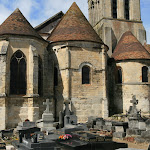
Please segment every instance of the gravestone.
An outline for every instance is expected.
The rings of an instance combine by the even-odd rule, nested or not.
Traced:
[[[37,127],[41,128],[41,131],[49,131],[54,130],[57,128],[53,127],[53,124],[54,120],[52,112],[50,110],[50,105],[52,105],[51,101],[50,103],[48,98],[47,100],[46,98],[46,102],[43,102],[43,105],[46,105],[46,109],[42,115],[42,119],[41,119],[37,121],[36,120]]]
[[[13,136],[13,133],[14,129],[8,129],[6,130],[1,130],[0,132],[0,136],[1,138],[8,137],[9,137],[9,138]]]
[[[129,128],[129,130],[128,128],[126,132],[128,136],[129,135],[141,135],[142,131],[146,129],[146,126],[144,121],[142,117],[141,116],[141,111],[138,111],[136,107],[138,103],[138,100],[137,100],[135,95],[134,94],[131,101],[130,101],[132,104],[132,106],[130,106],[129,111],[127,113]]]
[[[150,119],[147,119],[145,123],[146,125],[146,131],[149,131],[150,129]]]
[[[69,108],[70,100],[65,100],[64,103],[65,107],[64,111],[59,113],[59,119],[60,127],[67,127],[69,125],[70,128],[70,125],[76,125],[77,123],[77,116],[72,113],[74,112],[71,112]]]
[[[26,121],[18,123],[18,125],[16,129],[17,129],[17,131],[22,130],[29,129],[27,128],[32,128],[36,127],[36,126],[35,122],[32,122],[28,120],[26,120]]]
[[[102,130],[105,123],[104,119],[102,118],[96,118],[96,125],[94,125],[94,128]]]
[[[118,138],[122,138],[126,136],[126,132],[125,134],[123,126],[115,126],[115,132],[113,133],[113,137]]]
[[[135,95],[133,95],[132,98],[133,99],[129,101],[131,102],[133,106],[130,106],[129,111],[128,110],[127,114],[129,120],[135,119],[133,120],[140,120],[141,118],[141,111],[138,111],[136,107],[138,103],[138,100],[137,100]]]

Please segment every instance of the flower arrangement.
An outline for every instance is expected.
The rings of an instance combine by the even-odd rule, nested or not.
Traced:
[[[61,135],[60,134],[59,139],[63,140],[66,140],[71,138],[73,137],[69,134],[64,134],[66,135]]]

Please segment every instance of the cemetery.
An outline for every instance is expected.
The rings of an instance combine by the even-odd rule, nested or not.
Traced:
[[[106,120],[102,118],[97,118],[89,117],[88,122],[84,124],[77,122],[77,116],[70,111],[69,106],[69,101],[64,102],[65,107],[63,111],[59,113],[59,122],[54,122],[53,115],[50,109],[51,102],[48,99],[42,104],[46,106],[46,110],[43,112],[42,119],[35,121],[37,122],[32,122],[27,119],[25,121],[18,124],[17,128],[13,129],[5,130],[1,130],[0,135],[4,142],[7,138],[11,138],[11,147],[8,149],[15,150],[58,150],[130,150],[133,148],[128,148],[128,144],[123,142],[117,142],[112,139],[125,139],[131,142],[142,143],[150,143],[150,119],[142,117],[140,112],[141,111],[137,109],[138,101],[134,95],[131,101],[131,105],[126,115],[126,121]],[[8,143],[2,142],[0,145],[0,149],[6,149]],[[17,137],[13,139],[14,133]]]

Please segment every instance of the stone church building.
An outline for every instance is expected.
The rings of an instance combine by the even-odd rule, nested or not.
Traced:
[[[70,109],[78,116],[78,122],[86,122],[89,116],[100,117],[106,118],[111,115],[124,113],[129,109],[131,97],[135,95],[139,102],[138,107],[144,116],[150,114],[150,45],[146,44],[146,32],[141,21],[140,6],[140,0],[88,0],[89,22],[85,17],[75,2],[64,15],[60,12],[34,28],[30,24],[17,8],[0,26],[0,102],[0,129],[15,127],[18,123],[27,119],[34,121],[40,119],[44,109],[43,103],[48,97],[52,102],[51,108],[56,122],[58,120],[59,112],[63,110],[64,105],[64,101],[70,101]]]

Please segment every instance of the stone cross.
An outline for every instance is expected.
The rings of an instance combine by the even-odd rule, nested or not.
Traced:
[[[138,100],[136,100],[136,96],[134,94],[132,97],[132,100],[129,101],[133,104],[134,109],[138,103]]]
[[[49,102],[49,99],[46,99],[46,102],[43,102],[43,105],[46,105],[46,110],[43,112],[47,113],[50,113],[50,105],[52,105],[52,102]]]
[[[69,100],[65,100],[64,102],[65,106],[65,115],[70,115],[70,111],[69,107],[70,101]]]

